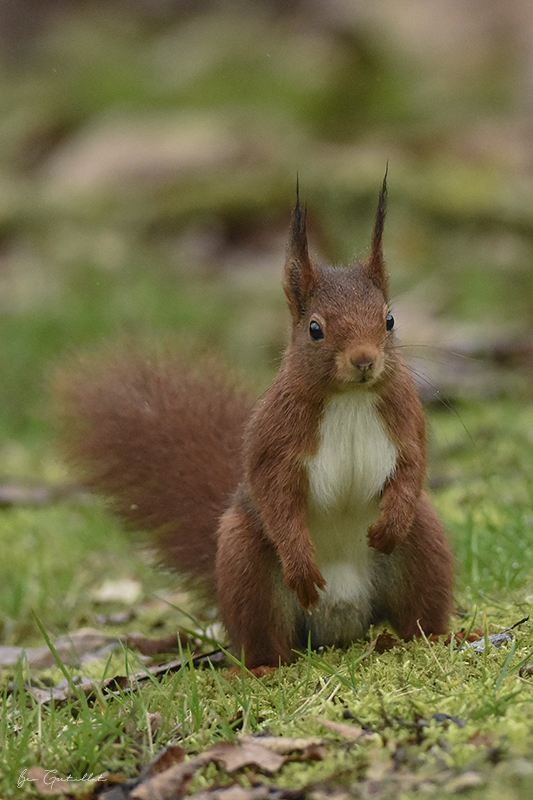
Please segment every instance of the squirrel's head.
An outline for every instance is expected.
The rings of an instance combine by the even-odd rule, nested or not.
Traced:
[[[393,339],[394,320],[388,306],[388,280],[382,253],[382,237],[386,208],[386,174],[379,198],[369,257],[363,262],[347,267],[323,267],[312,262],[308,251],[305,214],[300,207],[299,198],[293,212],[291,233],[285,267],[283,284],[292,318],[291,352],[295,353],[301,366],[316,383],[340,389],[358,385],[372,386],[378,383],[392,363],[394,350]]]

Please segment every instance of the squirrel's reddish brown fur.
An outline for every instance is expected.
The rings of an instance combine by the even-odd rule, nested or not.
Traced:
[[[230,387],[218,368],[201,363],[192,371],[171,356],[152,360],[130,351],[106,359],[81,361],[76,369],[64,370],[58,382],[67,457],[82,468],[92,489],[112,498],[118,513],[134,526],[152,530],[155,544],[177,570],[202,580],[209,594],[214,594],[234,652],[244,650],[246,666],[253,669],[289,661],[311,639],[312,646],[344,644],[365,633],[370,625],[387,620],[403,638],[447,632],[452,601],[453,561],[445,533],[423,489],[425,474],[425,423],[414,383],[395,343],[382,250],[387,185],[383,182],[368,260],[349,267],[331,268],[316,265],[309,257],[304,212],[296,204],[283,282],[292,318],[292,336],[274,384],[252,409],[248,394]]]
[[[87,487],[111,499],[114,511],[132,527],[152,532],[152,542],[165,562],[188,578],[199,579],[196,583],[212,601],[215,597],[216,532],[220,516],[238,484],[242,471],[242,444],[243,430],[253,402],[251,394],[233,385],[214,359],[203,360],[200,367],[191,367],[192,359],[173,352],[170,347],[142,349],[125,340],[94,355],[77,358],[54,375],[53,387],[61,429],[61,446],[67,461],[74,466]]]

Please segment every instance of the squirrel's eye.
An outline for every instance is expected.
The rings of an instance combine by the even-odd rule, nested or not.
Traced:
[[[391,331],[393,329],[394,325],[394,319],[393,315],[389,312],[387,315],[386,320],[386,329],[387,331]]]
[[[322,329],[320,325],[316,320],[311,320],[309,327],[309,332],[310,336],[314,341],[318,341],[324,339],[324,334]]]

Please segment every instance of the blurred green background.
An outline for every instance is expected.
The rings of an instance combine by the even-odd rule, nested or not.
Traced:
[[[279,281],[297,173],[309,213],[312,252],[333,262],[366,254],[381,179],[389,162],[389,212],[385,240],[399,334],[406,346],[420,345],[412,357],[423,386],[435,385],[449,398],[531,397],[533,350],[533,9],[519,0],[416,0],[368,2],[343,0],[229,2],[173,0],[22,0],[0,3],[0,468],[3,476],[50,476],[53,459],[45,380],[52,365],[67,353],[121,333],[176,332],[218,347],[262,388],[269,383],[286,337],[287,321]]]
[[[340,262],[367,255],[379,189],[388,162],[389,209],[384,240],[398,334],[427,404],[431,495],[452,539],[457,565],[455,629],[481,626],[493,632],[530,615],[533,592],[533,3],[519,0],[0,0],[0,645],[43,645],[35,614],[52,637],[87,625],[122,635],[127,628],[159,636],[191,624],[177,578],[157,570],[99,504],[79,493],[63,494],[63,484],[74,481],[57,454],[47,378],[73,352],[90,349],[125,332],[140,337],[173,336],[176,348],[191,339],[218,350],[260,390],[269,386],[286,340],[288,321],[280,280],[297,174],[308,213],[311,251],[319,259]],[[444,677],[426,681],[432,707],[466,719],[500,721],[506,705],[524,703],[494,740],[475,734],[484,756],[459,755],[457,764],[479,771],[482,757],[493,762],[520,754],[516,776],[531,755],[530,680],[508,683],[531,648],[531,621],[511,663],[514,648],[456,661],[456,674]],[[12,724],[9,700],[4,693],[4,773],[17,779],[23,767],[36,762],[65,774],[80,769],[79,727],[61,726],[57,706],[42,706],[24,717],[25,695],[14,694]],[[136,732],[120,737],[120,749],[108,749],[109,726],[86,719],[95,774],[124,755],[140,763],[136,715],[125,706],[116,719]],[[409,663],[423,652],[415,646],[391,670],[392,702],[412,703],[418,678]],[[439,751],[424,738],[415,762],[425,768],[425,755],[451,769],[455,725]],[[126,597],[121,579],[139,586],[139,601]],[[406,770],[401,745],[393,772]],[[101,601],[110,582],[115,599]],[[283,716],[287,700],[282,692],[278,712]],[[248,708],[263,708],[259,693]],[[370,688],[383,708],[382,691]],[[1,678],[11,680],[4,660]]]

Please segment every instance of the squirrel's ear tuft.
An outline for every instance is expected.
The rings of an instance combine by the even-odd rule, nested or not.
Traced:
[[[371,250],[370,255],[364,265],[367,273],[371,279],[383,292],[387,297],[388,285],[388,278],[384,262],[382,247],[382,238],[386,213],[387,197],[387,185],[388,163],[380,192],[371,243]]]
[[[306,211],[301,209],[299,197],[299,185],[297,180],[297,202],[292,214],[290,237],[288,246],[284,272],[283,288],[288,299],[291,313],[296,321],[300,318],[306,306],[306,302],[315,282],[315,273],[308,252],[306,225]]]

